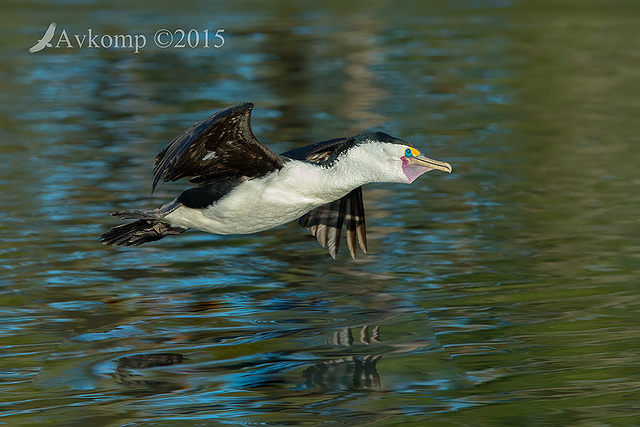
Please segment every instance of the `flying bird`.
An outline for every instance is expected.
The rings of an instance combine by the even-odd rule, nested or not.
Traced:
[[[44,34],[42,38],[38,40],[38,42],[28,50],[31,54],[32,53],[38,52],[42,50],[46,47],[52,47],[50,42],[54,35],[56,27],[56,23],[52,22],[47,29]]]
[[[240,103],[224,109],[197,123],[175,139],[156,157],[152,183],[152,193],[161,178],[165,182],[186,178],[196,186],[186,190],[173,200],[156,209],[148,210],[124,210],[111,214],[124,220],[131,219],[135,221],[113,227],[101,236],[101,241],[108,245],[136,246],[184,232],[190,228],[217,234],[249,234],[271,229],[296,220],[313,234],[334,259],[339,249],[341,230],[346,227],[347,246],[353,259],[356,255],[356,241],[365,254],[367,249],[362,186],[367,183],[380,182],[411,183],[422,174],[435,169],[451,173],[451,164],[428,158],[410,143],[381,132],[363,133],[347,138],[332,139],[289,151],[278,155],[260,143],[253,134],[250,122],[253,103]]]

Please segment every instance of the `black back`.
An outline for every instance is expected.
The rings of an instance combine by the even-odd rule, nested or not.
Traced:
[[[239,180],[231,178],[222,178],[197,187],[195,187],[185,190],[177,199],[178,202],[187,207],[197,209],[203,209],[213,204],[230,192],[239,184]]]
[[[293,159],[309,161],[316,163],[321,163],[329,159],[333,153],[347,138],[336,138],[329,140],[319,142],[299,148],[282,153],[281,156]]]

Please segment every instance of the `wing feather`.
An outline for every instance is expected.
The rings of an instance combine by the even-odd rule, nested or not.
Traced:
[[[187,176],[192,183],[203,184],[225,177],[254,178],[262,176],[283,166],[285,159],[268,149],[257,140],[251,129],[250,117],[253,103],[240,103],[222,110],[195,124],[174,140],[156,157],[152,185],[153,190],[161,178],[166,181],[174,181]]]

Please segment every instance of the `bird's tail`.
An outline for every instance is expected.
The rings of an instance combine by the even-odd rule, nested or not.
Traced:
[[[104,245],[128,246],[136,246],[161,239],[169,235],[179,234],[189,229],[186,228],[172,226],[162,220],[166,215],[176,209],[180,204],[174,201],[167,204],[158,209],[150,210],[131,210],[119,211],[112,214],[123,219],[136,219],[136,221],[114,227],[99,237]]]
[[[177,227],[172,226],[159,220],[140,219],[130,223],[120,225],[112,228],[101,236],[100,239],[104,245],[129,246],[136,246],[153,241],[159,240],[169,235],[179,234],[187,230],[187,228]]]

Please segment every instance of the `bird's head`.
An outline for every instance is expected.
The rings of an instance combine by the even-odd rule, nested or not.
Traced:
[[[368,177],[371,182],[387,182],[412,183],[421,175],[431,170],[439,170],[449,173],[453,172],[450,163],[435,160],[427,157],[411,144],[405,141],[381,132],[359,134],[347,139],[336,151],[332,157],[338,161],[347,160],[353,170],[367,171],[370,176]]]

